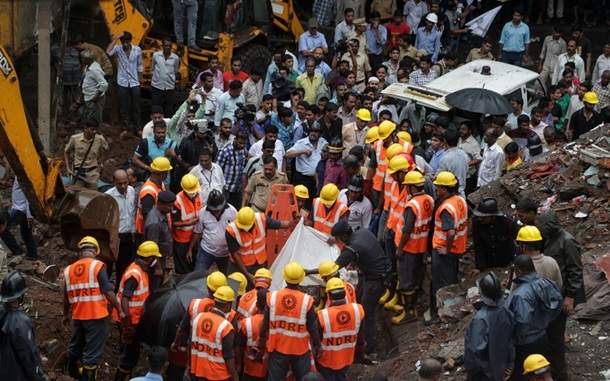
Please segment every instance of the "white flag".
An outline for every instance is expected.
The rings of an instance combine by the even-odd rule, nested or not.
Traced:
[[[472,33],[481,37],[485,37],[493,21],[503,5],[500,5],[495,8],[487,12],[468,22],[466,25]]]

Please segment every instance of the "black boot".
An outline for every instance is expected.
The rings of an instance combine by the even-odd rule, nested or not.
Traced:
[[[69,356],[66,364],[65,369],[69,376],[75,379],[79,379],[80,377],[80,373],[78,367],[78,359],[70,357]]]
[[[94,381],[96,380],[97,370],[97,366],[93,365],[84,365],[82,369],[82,373],[80,379],[80,381]]]

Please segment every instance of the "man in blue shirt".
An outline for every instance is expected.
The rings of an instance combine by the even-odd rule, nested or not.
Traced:
[[[425,50],[427,55],[431,57],[432,62],[436,62],[440,51],[441,43],[440,41],[441,37],[441,32],[435,27],[438,22],[438,16],[434,13],[430,12],[425,19],[425,26],[417,28],[415,45],[417,50]]]
[[[370,15],[370,22],[365,33],[367,38],[369,58],[370,65],[375,69],[383,63],[385,46],[387,42],[387,31],[386,27],[380,24],[381,16],[379,12],[373,11]]]
[[[318,21],[314,18],[310,18],[308,25],[308,31],[304,32],[299,38],[298,48],[299,54],[299,61],[304,62],[306,58],[313,55],[314,49],[319,47],[322,48],[324,53],[328,53],[328,46],[324,35],[318,32]]]
[[[149,137],[142,139],[135,151],[132,159],[134,166],[143,170],[149,173],[153,171],[149,166],[156,157],[165,156],[171,160],[176,158],[176,143],[167,136],[167,127],[165,121],[161,120],[153,124],[153,137]],[[166,185],[170,185],[170,175],[165,180]]]
[[[522,14],[517,8],[513,13],[513,17],[512,21],[505,24],[502,30],[499,43],[500,43],[502,52],[501,61],[507,63],[520,66],[528,63],[527,51],[530,40],[530,31],[528,26],[522,22]]]
[[[160,346],[152,346],[148,352],[148,356],[149,370],[145,376],[131,378],[131,381],[163,381],[162,373],[168,358],[168,354],[166,349]]]

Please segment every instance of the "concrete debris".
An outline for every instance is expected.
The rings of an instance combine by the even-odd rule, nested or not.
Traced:
[[[16,268],[15,267],[23,262],[24,256],[22,255],[17,255],[10,257],[10,258],[8,262],[8,266],[12,268]]]
[[[445,360],[453,359],[457,361],[463,357],[464,353],[464,341],[463,337],[458,339],[454,340],[444,344],[441,344],[441,349],[437,356]]]
[[[591,329],[590,334],[591,336],[595,336],[599,334],[602,328],[604,322],[602,321],[600,321]]]

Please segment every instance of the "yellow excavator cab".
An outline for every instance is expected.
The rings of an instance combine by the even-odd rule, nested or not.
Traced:
[[[76,245],[83,236],[88,235],[94,236],[100,244],[101,259],[116,260],[119,242],[118,235],[119,213],[117,204],[111,196],[95,191],[74,186],[66,189],[61,182],[60,171],[63,161],[56,159],[47,159],[42,149],[36,129],[28,123],[22,100],[18,77],[12,61],[4,47],[0,45],[0,147],[17,178],[22,189],[28,200],[34,216],[43,223],[60,223],[63,240],[68,248],[76,250]]]

